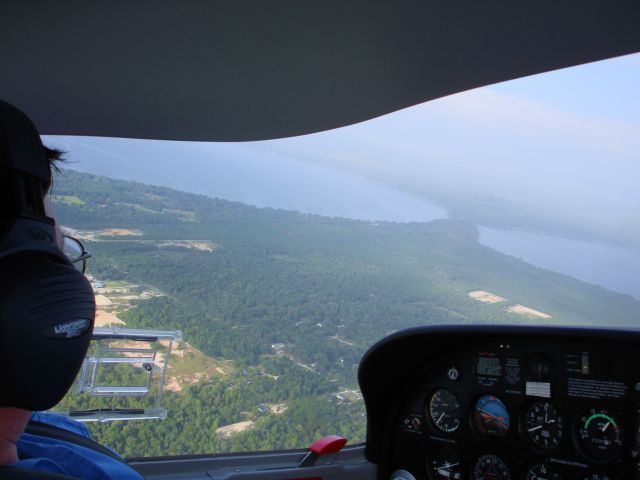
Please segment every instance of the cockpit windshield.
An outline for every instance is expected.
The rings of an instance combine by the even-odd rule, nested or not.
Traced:
[[[302,448],[323,435],[339,434],[353,443],[364,441],[365,415],[356,375],[362,353],[384,336],[404,328],[421,325],[478,323],[613,326],[639,326],[640,312],[640,92],[640,55],[629,56],[521,79],[454,95],[341,129],[286,139],[241,143],[199,143],[87,137],[45,137],[45,144],[66,150],[68,159],[54,184],[53,202],[60,223],[92,253],[86,272],[94,288],[98,310],[95,326],[182,331],[183,339],[169,351],[166,344],[144,347],[169,357],[163,395],[167,419],[90,423],[95,439],[130,457]],[[120,380],[132,372],[117,365],[105,378]],[[111,348],[134,348],[121,338]],[[81,400],[71,393],[61,407]]]

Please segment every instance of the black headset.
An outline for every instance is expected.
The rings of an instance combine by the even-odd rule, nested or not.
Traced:
[[[0,231],[0,407],[16,407],[34,411],[49,409],[59,402],[70,388],[81,366],[90,342],[95,315],[95,298],[90,283],[70,262],[57,245],[54,220],[46,216],[43,197],[51,185],[51,171],[46,153],[36,128],[24,113],[6,102],[0,101],[0,190],[0,215],[4,229]]]

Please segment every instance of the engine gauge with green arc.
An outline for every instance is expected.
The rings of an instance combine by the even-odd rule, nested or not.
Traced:
[[[611,414],[605,410],[598,410],[592,409],[578,419],[576,437],[579,448],[586,457],[596,461],[607,462],[614,460],[621,453],[623,442],[623,431],[619,421]]]

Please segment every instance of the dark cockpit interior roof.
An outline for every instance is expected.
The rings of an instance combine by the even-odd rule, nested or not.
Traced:
[[[486,1],[256,0],[252,1],[152,0],[97,2],[74,0],[59,2],[9,0],[2,3],[0,15],[0,97],[26,111],[43,134],[84,135],[207,141],[245,141],[293,136],[345,126],[443,96],[510,79],[640,51],[640,3],[636,0],[496,0]]]

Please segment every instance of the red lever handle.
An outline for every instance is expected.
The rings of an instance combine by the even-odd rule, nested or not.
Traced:
[[[306,467],[314,465],[318,458],[323,455],[339,452],[347,442],[345,438],[335,435],[331,435],[316,441],[308,447],[309,452],[302,460],[297,467]]]
[[[330,435],[316,441],[308,447],[308,450],[320,456],[322,455],[339,452],[344,446],[347,442],[347,439],[336,435]]]

